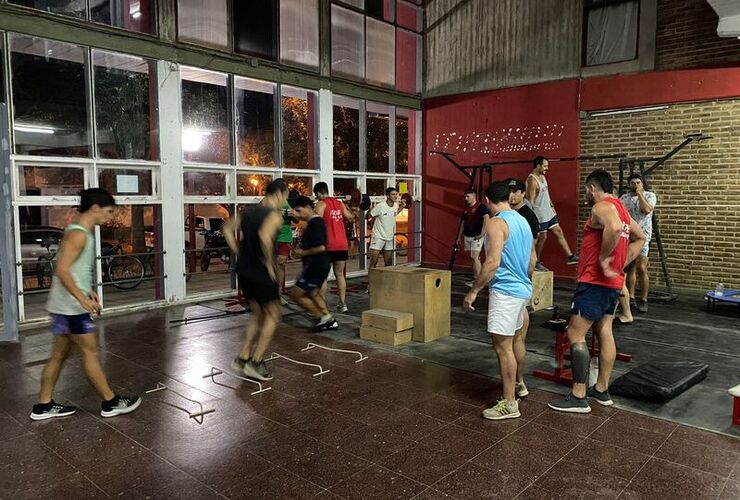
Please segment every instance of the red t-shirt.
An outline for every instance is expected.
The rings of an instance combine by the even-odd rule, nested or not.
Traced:
[[[323,215],[326,228],[327,238],[327,251],[348,251],[348,243],[343,216],[342,203],[336,199],[327,197],[322,200],[326,205]]]
[[[630,217],[626,209],[617,198],[609,197],[604,200],[614,205],[622,222],[622,231],[616,247],[611,255],[613,259],[611,263],[611,268],[619,274],[616,278],[610,279],[604,275],[599,260],[603,238],[603,228],[592,228],[591,223],[590,215],[584,228],[578,267],[578,282],[598,285],[613,289],[622,289],[625,278],[623,269],[625,265],[628,251],[630,230]]]

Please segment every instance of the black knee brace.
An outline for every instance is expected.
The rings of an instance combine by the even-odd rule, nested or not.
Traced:
[[[570,349],[572,371],[574,383],[587,384],[588,380],[590,365],[590,354],[586,342],[581,342],[577,343],[572,343]]]

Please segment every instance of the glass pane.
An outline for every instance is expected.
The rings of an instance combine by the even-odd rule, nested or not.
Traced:
[[[282,86],[282,100],[283,166],[287,168],[316,169],[317,162],[318,102],[317,93],[287,86]]]
[[[163,264],[161,252],[161,206],[125,205],[116,207],[114,220],[109,224],[100,228],[101,242],[101,260],[103,295],[102,299],[106,308],[145,303],[164,298],[163,279]]]
[[[338,96],[333,96],[333,119],[334,139],[333,154],[334,170],[345,171],[359,171],[359,101],[349,98]]]
[[[413,93],[421,93],[421,57],[422,43],[421,36],[401,29],[397,29],[396,36],[396,89],[404,92]]]
[[[632,60],[637,57],[639,10],[640,1],[633,0],[587,10],[587,16],[586,66],[590,66]]]
[[[402,0],[398,0],[396,10],[396,23],[400,26],[410,29],[417,32],[421,32],[423,29],[423,19],[422,10],[419,8]]]
[[[99,169],[99,186],[116,196],[149,196],[153,195],[152,171],[147,169]]]
[[[21,196],[77,196],[84,187],[84,172],[82,168],[62,167],[28,166],[19,166],[19,192]]]
[[[368,17],[366,18],[367,26],[367,66],[366,79],[370,82],[385,85],[393,86],[395,82],[395,29],[393,25],[381,22]]]
[[[366,180],[367,194],[370,196],[385,196],[385,192],[387,185],[387,179],[381,179],[369,178]]]
[[[234,209],[232,204],[185,204],[184,209],[184,243],[186,254],[186,291],[187,295],[224,290],[228,290],[232,288],[231,274],[229,268],[231,253],[220,230],[225,221],[229,219]]]
[[[189,196],[225,196],[227,193],[227,176],[226,172],[184,171],[183,176],[184,195]]]
[[[362,78],[365,76],[365,47],[363,15],[333,5],[331,18],[332,26],[331,38],[332,48],[332,73]]]
[[[385,173],[389,173],[389,106],[381,105],[373,103],[367,103],[367,172]]]
[[[238,163],[243,165],[275,167],[275,134],[274,113],[275,101],[274,96],[275,84],[235,77],[236,93],[236,104],[238,135]]]
[[[228,48],[228,34],[229,30],[228,19],[228,0],[177,0],[178,11],[177,15],[178,25],[178,39],[203,45],[224,49]]]
[[[183,156],[185,161],[226,164],[230,162],[231,140],[230,124],[229,124],[227,76],[223,74],[207,72],[190,68],[181,68],[182,86],[182,103],[183,125],[182,140]]]
[[[364,9],[365,7],[365,0],[341,0],[343,3],[354,6],[360,9]]]
[[[152,34],[156,34],[156,17],[155,10],[156,0],[90,0],[90,10],[92,20],[109,25],[133,31]]]
[[[235,52],[257,56],[272,60],[276,59],[277,31],[277,3],[273,0],[251,0],[247,1],[233,1],[233,14],[234,48]]]
[[[334,197],[345,199],[350,199],[357,194],[359,196],[359,191],[357,187],[358,179],[353,178],[333,177]]]
[[[154,75],[154,65],[144,59],[95,50],[93,54],[95,85],[95,99],[98,157],[103,158],[158,160],[157,100],[155,86],[151,85],[151,80]]]
[[[318,68],[319,62],[319,23],[318,0],[280,0],[280,57],[282,61],[295,63],[313,68]]]
[[[268,175],[264,175],[241,172],[237,172],[237,196],[264,196],[266,187],[272,180],[272,176]]]
[[[382,19],[393,23],[395,16],[395,0],[367,0],[365,10],[367,14],[379,19]]]
[[[363,220],[360,216],[359,206],[361,201],[361,193],[358,187],[359,179],[355,178],[333,177],[334,196],[344,201],[350,210],[354,215],[354,222],[344,221],[349,244],[349,260],[347,263],[347,272],[356,271],[360,269],[360,260],[358,240],[362,226],[364,230],[364,224]]]
[[[398,188],[402,199],[405,203],[405,208],[399,212],[396,221],[396,232],[395,236],[396,250],[396,264],[400,264],[412,262],[418,262],[420,259],[420,248],[421,243],[420,224],[421,203],[415,196],[416,181],[412,179],[398,179]]]
[[[81,19],[86,17],[85,11],[86,7],[85,2],[78,0],[10,0],[10,3],[29,7],[45,11],[51,13],[73,16]]]
[[[287,184],[292,196],[295,196],[296,191],[298,195],[309,196],[313,196],[313,178],[305,176],[297,176],[289,175],[284,177],[284,179]]]
[[[6,102],[5,89],[4,64],[0,64],[0,102]],[[0,61],[4,61],[4,32],[0,31]]]
[[[413,144],[413,137],[410,136],[409,125],[409,111],[401,108],[397,108],[396,113],[396,173],[409,173],[409,144]]]
[[[17,154],[89,157],[91,152],[88,124],[84,48],[48,40],[17,35],[11,37],[12,60],[15,148]]]

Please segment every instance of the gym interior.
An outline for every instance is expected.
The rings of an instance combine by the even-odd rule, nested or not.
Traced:
[[[337,498],[341,499],[610,498],[740,498],[740,2],[728,0],[0,0],[0,167],[2,308],[0,319],[0,498]],[[288,296],[267,356],[273,380],[254,380],[230,368],[253,312],[239,285],[234,254],[223,237],[222,225],[260,204],[268,186],[280,177],[294,195],[312,196],[319,181],[354,214],[347,222],[346,311],[333,313],[338,300],[336,276],[329,275],[327,301],[339,329],[314,333],[311,318]],[[518,398],[518,416],[495,421],[481,416],[505,391],[487,323],[488,285],[479,292],[474,311],[462,309],[473,279],[472,257],[462,243],[466,191],[485,204],[489,183],[515,179],[534,185],[544,176],[560,232],[547,231],[532,280],[524,378],[529,394]],[[611,174],[615,198],[653,194],[651,236],[628,308],[619,306],[613,331],[617,352],[609,387],[613,405],[590,404],[590,414],[556,412],[550,405],[567,394],[575,377],[567,328],[582,263],[570,266],[557,234],[578,257],[590,216],[588,175],[599,168]],[[77,407],[73,415],[39,421],[28,419],[56,342],[47,307],[65,227],[77,220],[80,190],[102,187],[116,198],[113,218],[93,230],[93,289],[102,311],[94,320],[100,362],[114,392],[142,396],[137,412],[105,419],[79,352],[71,351],[56,382],[53,400]],[[387,260],[371,270],[373,225],[365,215],[385,203],[389,187],[401,198]],[[599,336],[587,333],[590,384],[599,372]],[[284,270],[288,287],[294,286],[303,263],[290,257]],[[540,155],[548,160],[547,172],[535,173]],[[293,222],[294,246],[300,243],[300,224]]]

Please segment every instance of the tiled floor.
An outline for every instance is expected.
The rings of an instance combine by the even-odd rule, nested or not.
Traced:
[[[103,358],[112,383],[123,392],[143,392],[161,382],[214,410],[200,426],[171,404],[196,408],[168,391],[147,395],[141,408],[134,414],[105,420],[98,416],[99,402],[85,382],[78,357],[71,358],[60,379],[56,400],[78,404],[81,410],[72,417],[42,422],[28,420],[43,363],[49,353],[49,334],[26,335],[21,344],[0,346],[0,499],[62,498],[291,499],[593,498],[658,499],[691,498],[740,498],[740,440],[624,411],[596,407],[591,415],[563,415],[550,412],[545,403],[556,395],[535,388],[522,404],[522,419],[498,423],[482,419],[479,412],[499,395],[499,381],[408,356],[311,335],[296,326],[282,326],[275,338],[274,351],[330,369],[328,374],[312,378],[312,368],[274,360],[275,379],[271,391],[251,396],[256,387],[230,377],[202,378],[211,365],[227,366],[239,346],[245,315],[183,325],[169,321],[214,312],[199,305],[105,319],[100,324]],[[352,355],[315,350],[300,352],[308,341],[363,351],[370,358],[358,364]]]

